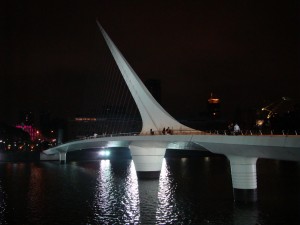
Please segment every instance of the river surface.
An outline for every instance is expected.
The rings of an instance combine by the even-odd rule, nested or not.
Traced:
[[[258,187],[258,203],[254,205],[236,205],[233,200],[229,162],[225,157],[215,156],[211,157],[177,158],[164,158],[160,180],[138,180],[135,171],[133,162],[127,159],[117,160],[106,160],[71,162],[65,165],[61,165],[57,162],[19,163],[0,163],[0,224],[15,224],[19,225],[35,224],[39,225],[116,224],[206,224],[265,225],[279,225],[300,224],[300,162],[291,162],[259,159],[257,163]]]

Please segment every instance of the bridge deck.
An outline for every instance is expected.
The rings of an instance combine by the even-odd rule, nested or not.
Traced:
[[[284,160],[300,161],[300,135],[240,135],[236,136],[232,135],[219,135],[203,134],[199,135],[191,134],[186,134],[184,135],[142,135],[120,136],[115,136],[91,138],[78,140],[63,144],[44,151],[45,154],[56,154],[60,151],[74,151],[92,148],[130,147],[130,145],[136,145],[147,148],[148,147],[161,147],[169,149],[203,150],[205,149],[213,153],[228,155],[233,155],[263,158],[279,159]]]

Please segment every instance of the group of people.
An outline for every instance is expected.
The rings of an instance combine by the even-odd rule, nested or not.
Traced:
[[[168,127],[166,128],[164,127],[162,131],[162,134],[165,135],[165,134],[170,135],[172,134],[172,130]],[[151,128],[150,130],[150,134],[153,135],[154,135],[154,132]]]
[[[241,131],[239,126],[236,122],[234,126],[232,122],[231,124],[228,125],[228,129],[231,134],[235,135],[239,135],[241,132]]]
[[[172,132],[170,128],[168,126],[167,129],[163,128],[162,133],[163,134],[172,134]]]

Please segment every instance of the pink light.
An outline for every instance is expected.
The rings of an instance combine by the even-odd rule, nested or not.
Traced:
[[[21,129],[26,132],[30,135],[30,139],[33,141],[37,139],[39,137],[37,136],[41,134],[40,133],[37,129],[30,125],[16,125],[16,129],[17,128]]]

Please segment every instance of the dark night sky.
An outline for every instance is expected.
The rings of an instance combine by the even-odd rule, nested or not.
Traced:
[[[72,115],[101,103],[96,101],[99,94],[89,95],[100,90],[104,79],[101,73],[103,64],[101,55],[106,47],[95,21],[97,17],[104,28],[142,80],[150,78],[160,79],[162,83],[162,104],[172,116],[192,116],[206,108],[206,101],[211,92],[222,99],[222,111],[230,115],[238,106],[244,108],[254,108],[286,96],[300,100],[299,51],[299,4],[294,1],[285,1],[277,4],[273,1],[235,1],[231,3],[227,1],[132,1],[91,0],[13,1],[6,0],[2,8],[1,17],[1,103],[0,120],[14,123],[20,110],[29,109],[34,111],[47,110],[58,116]]]

